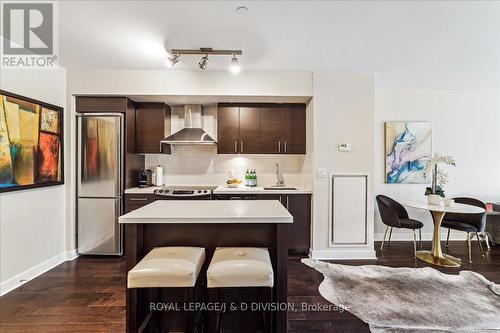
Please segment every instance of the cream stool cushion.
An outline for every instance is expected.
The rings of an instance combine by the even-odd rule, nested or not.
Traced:
[[[273,270],[268,250],[264,248],[256,248],[246,247],[242,248],[236,247],[221,247],[216,249],[207,272],[207,288],[238,287],[273,287],[274,280],[273,275]]]
[[[205,259],[205,249],[197,247],[157,247],[152,250],[133,268],[128,273],[127,288],[134,288],[193,287],[195,286],[197,278]]]

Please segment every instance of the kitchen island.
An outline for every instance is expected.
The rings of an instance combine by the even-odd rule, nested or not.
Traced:
[[[293,218],[278,200],[260,201],[214,201],[192,200],[173,201],[163,200],[154,202],[119,217],[119,222],[125,225],[125,240],[126,272],[131,269],[152,249],[157,246],[193,246],[204,247],[206,251],[206,258],[205,269],[199,274],[204,274],[216,247],[268,247],[274,272],[274,286],[273,291],[274,301],[285,304],[287,300],[287,248],[288,224],[293,223]],[[145,305],[137,289],[127,289],[127,332],[136,332],[142,320]],[[287,322],[287,313],[285,309],[276,313],[274,332],[286,332]]]

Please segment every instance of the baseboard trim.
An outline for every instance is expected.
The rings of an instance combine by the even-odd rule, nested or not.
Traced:
[[[376,252],[372,249],[348,249],[334,248],[336,249],[316,250],[311,250],[309,255],[312,259],[329,260],[376,260]]]
[[[0,284],[0,297],[19,287],[25,283],[35,278],[60,264],[64,262],[73,260],[79,256],[75,250],[64,252],[54,257],[11,278],[1,283]]]
[[[406,233],[401,233],[393,232],[392,237],[391,235],[391,240],[398,241],[413,241],[414,236],[413,232]],[[466,241],[466,233],[464,232],[451,231],[450,236],[450,240],[456,241],[457,240],[462,241]],[[432,241],[433,233],[429,232],[422,232],[422,241]],[[385,233],[376,233],[374,236],[375,241],[382,241]],[[443,229],[441,233],[441,239],[445,241],[447,234],[447,230]],[[419,238],[417,231],[417,242]],[[388,238],[388,234],[386,237]]]

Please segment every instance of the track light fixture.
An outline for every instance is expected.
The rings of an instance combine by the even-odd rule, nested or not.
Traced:
[[[239,62],[235,55],[234,54],[231,60],[230,69],[230,71],[233,73],[239,73],[241,69],[239,63]]]
[[[198,66],[201,70],[205,70],[206,69],[209,62],[208,55],[205,55],[205,56],[201,58],[200,63],[199,61]]]
[[[168,68],[169,67],[173,67],[180,59],[180,55],[176,54],[169,56],[165,62]]]
[[[172,55],[168,57],[165,64],[169,67],[173,67],[180,59],[180,55],[204,55],[198,63],[198,67],[202,70],[204,70],[207,68],[209,61],[209,56],[220,55],[224,56],[227,55],[232,56],[230,64],[230,69],[232,73],[237,73],[241,70],[238,58],[237,57],[238,55],[242,55],[242,50],[215,50],[211,48],[202,48],[198,49],[172,49],[167,51]]]

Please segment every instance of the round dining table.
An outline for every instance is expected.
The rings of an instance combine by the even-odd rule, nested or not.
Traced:
[[[416,256],[418,259],[431,264],[444,267],[461,267],[461,259],[449,255],[442,252],[441,243],[441,224],[446,213],[475,214],[480,214],[486,211],[482,208],[470,205],[455,203],[450,206],[442,205],[433,205],[423,201],[421,202],[410,202],[402,204],[407,207],[430,211],[434,218],[434,227],[432,243],[432,251],[423,250],[417,251]]]

